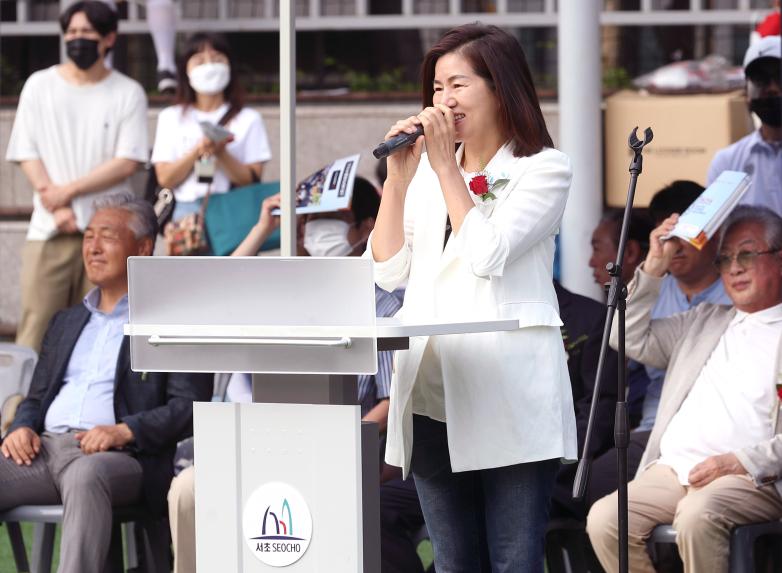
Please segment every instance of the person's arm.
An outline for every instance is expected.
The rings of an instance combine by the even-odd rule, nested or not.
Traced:
[[[49,187],[52,183],[45,166],[40,159],[32,159],[28,160],[20,161],[20,166],[23,172],[30,183],[34,191],[40,192],[40,191]]]
[[[89,454],[108,451],[112,449],[117,449],[122,448],[132,442],[135,439],[133,433],[127,424],[123,423],[111,425],[102,425],[96,426],[87,431],[77,432],[73,437],[79,442],[81,450],[85,454]]]
[[[423,110],[419,116],[424,129],[428,160],[438,179],[443,194],[454,235],[457,235],[467,214],[474,208],[474,204],[455,159],[454,150],[456,145],[454,115],[453,110],[444,104],[438,104]]]
[[[388,261],[401,252],[406,243],[405,224],[405,203],[407,191],[420,162],[424,138],[420,136],[415,144],[389,156],[387,160],[387,178],[384,185],[378,214],[373,232],[369,242],[368,249],[376,263],[382,263]],[[417,117],[412,116],[404,120],[398,121],[385,136],[385,141],[402,132],[413,133],[421,122]]]
[[[201,155],[201,150],[203,141],[177,160],[170,162],[156,162],[154,166],[158,183],[163,188],[173,189],[177,187],[191,175],[195,163]]]
[[[776,434],[773,438],[733,453],[738,463],[744,471],[740,473],[748,473],[757,485],[765,485],[782,479],[782,434]]]
[[[219,169],[223,171],[234,186],[241,186],[248,185],[261,180],[264,162],[271,158],[268,141],[268,137],[260,114],[252,110],[242,110],[242,119],[246,124],[246,129],[239,133],[236,146],[233,153],[228,151],[227,147],[223,146],[215,153]]]
[[[53,368],[57,359],[57,348],[61,343],[62,330],[59,325],[65,311],[59,311],[51,320],[43,338],[40,351],[27,396],[19,405],[12,423],[8,430],[8,434],[21,427],[27,427],[36,432],[42,430],[43,415],[42,404],[50,384],[54,383],[53,378],[55,374]]]
[[[377,403],[362,419],[363,421],[374,422],[378,424],[378,428],[380,433],[386,432],[390,402],[388,398],[384,398]]]
[[[50,184],[38,190],[44,207],[51,211],[68,206],[76,197],[104,190],[119,183],[132,175],[141,166],[139,161],[123,158],[115,157],[99,165],[86,175],[64,185],[58,185]]]
[[[223,146],[216,154],[217,163],[218,167],[223,170],[231,183],[236,186],[242,186],[251,184],[254,180],[259,181],[262,173],[262,162],[257,162],[246,164],[241,162],[235,157]]]
[[[265,199],[262,204],[258,223],[254,226],[238,247],[231,254],[231,256],[255,256],[271,233],[279,226],[280,222],[279,216],[272,215],[271,211],[280,206],[280,195],[276,194]]]
[[[162,375],[167,376],[166,386],[167,404],[149,410],[125,416],[120,421],[128,426],[133,435],[134,446],[141,452],[155,453],[192,434],[192,414],[194,401],[211,401],[213,386],[213,374],[171,373]]]
[[[673,230],[679,215],[673,215],[651,232],[649,251],[645,260],[635,271],[635,275],[628,285],[628,294],[626,314],[626,352],[627,356],[645,365],[665,370],[676,346],[683,337],[695,309],[660,319],[652,319],[651,314],[658,297],[661,285],[677,248],[675,239],[663,242],[661,238]],[[618,320],[612,324],[611,345],[615,350],[618,346]]]

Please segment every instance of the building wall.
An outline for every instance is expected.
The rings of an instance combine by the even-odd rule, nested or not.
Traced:
[[[355,153],[362,154],[358,173],[373,181],[376,162],[370,151],[382,140],[383,135],[396,120],[414,114],[418,108],[416,104],[376,104],[317,105],[300,105],[297,109],[297,175],[301,177],[314,171],[336,158]],[[27,226],[23,221],[0,221],[0,327],[17,324],[19,314],[19,278],[20,256]],[[32,207],[32,192],[18,166],[0,160],[0,208]],[[266,166],[264,179],[270,181],[279,179],[279,109],[275,106],[262,106],[257,108],[263,116],[269,136],[271,148],[275,156]],[[0,154],[4,159],[14,116],[14,110],[0,110]],[[556,104],[544,104],[543,109],[551,133],[556,143],[559,130]],[[149,113],[150,142],[153,136],[158,109],[151,109]],[[145,181],[145,173],[139,173],[134,179],[136,189],[140,194]]]

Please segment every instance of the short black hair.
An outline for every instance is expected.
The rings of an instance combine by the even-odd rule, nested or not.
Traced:
[[[646,216],[640,212],[634,209],[631,213],[630,223],[628,233],[628,241],[634,241],[639,244],[643,253],[648,252],[649,246],[649,237],[654,227]],[[616,208],[607,210],[601,221],[611,224],[613,228],[611,234],[615,247],[618,247],[620,239],[624,210]]]
[[[704,187],[694,181],[686,180],[678,180],[659,190],[652,198],[649,204],[649,215],[652,221],[655,225],[659,225],[663,220],[675,213],[682,214],[700,195],[704,191]]]
[[[65,33],[69,26],[72,18],[76,13],[83,12],[90,24],[101,37],[105,37],[110,33],[118,31],[118,17],[116,12],[103,2],[92,0],[79,1],[72,4],[62,12],[59,19],[62,32]]]
[[[359,226],[365,219],[372,218],[376,220],[380,204],[380,197],[374,185],[366,179],[360,176],[355,177],[351,206],[351,210],[353,214],[355,226]]]

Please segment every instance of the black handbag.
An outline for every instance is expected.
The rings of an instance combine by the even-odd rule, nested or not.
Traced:
[[[167,188],[161,188],[158,184],[156,173],[154,166],[150,164],[148,168],[148,173],[145,191],[145,199],[152,204],[155,213],[157,218],[159,234],[163,235],[163,230],[166,224],[171,220],[176,202],[173,191]]]

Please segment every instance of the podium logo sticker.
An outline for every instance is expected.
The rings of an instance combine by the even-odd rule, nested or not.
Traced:
[[[278,567],[288,566],[299,560],[308,549],[312,533],[312,518],[308,507],[302,495],[290,485],[279,482],[271,482],[261,486],[252,493],[245,504],[243,515],[243,533],[249,549],[259,560],[268,565]]]

